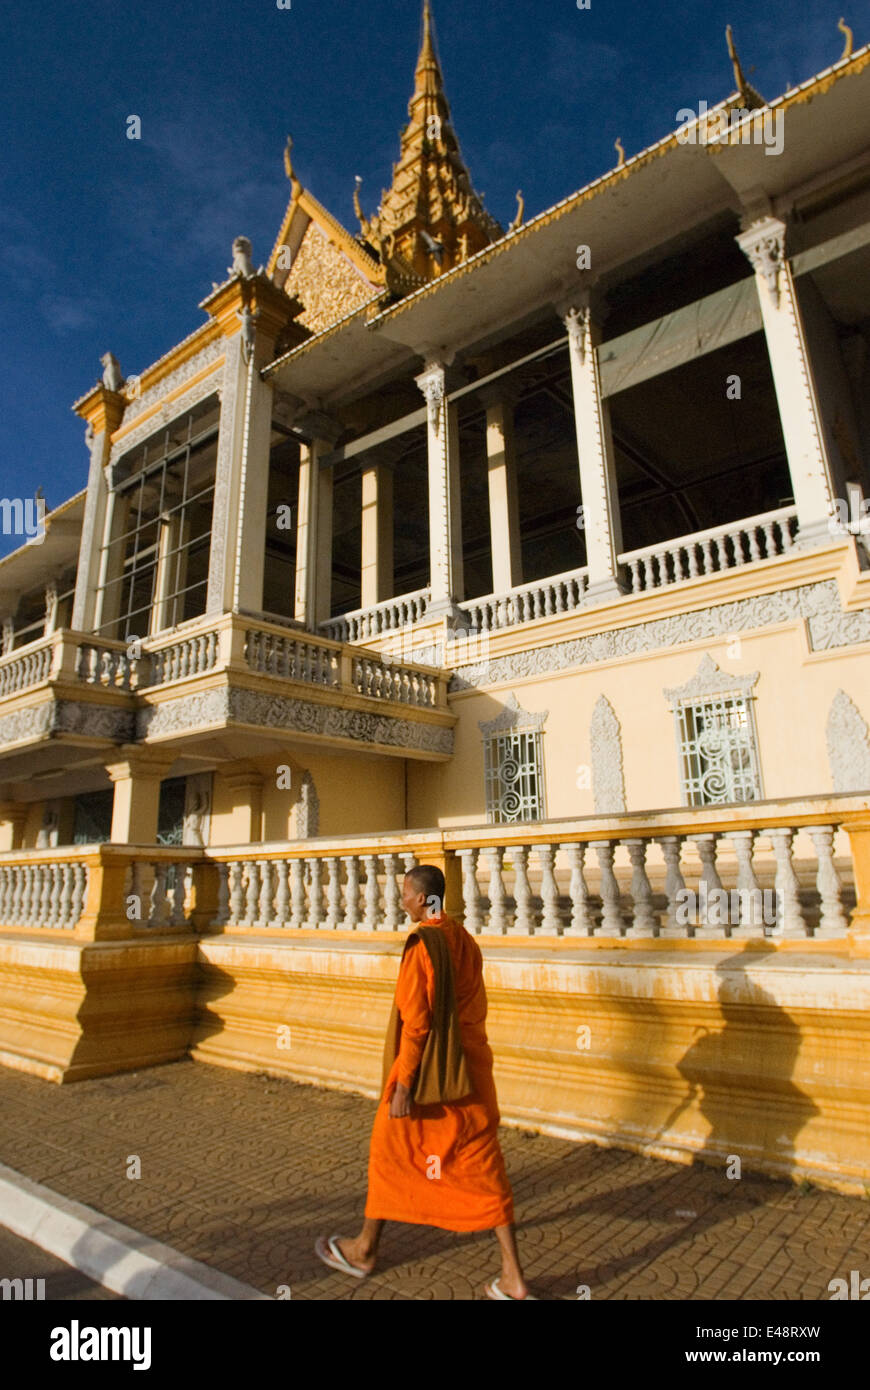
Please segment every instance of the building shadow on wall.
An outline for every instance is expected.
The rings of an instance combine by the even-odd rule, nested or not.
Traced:
[[[695,1039],[675,1066],[686,1085],[685,1094],[651,1133],[648,1103],[632,1098],[619,1115],[623,1133],[646,1132],[648,1149],[685,1150],[705,1120],[708,1131],[688,1164],[675,1162],[643,1182],[631,1180],[643,1158],[626,1155],[621,1164],[614,1151],[578,1146],[577,1165],[565,1165],[586,1185],[589,1167],[598,1169],[608,1186],[577,1203],[564,1202],[557,1211],[533,1199],[531,1211],[523,1198],[524,1178],[516,1184],[516,1196],[528,1230],[577,1221],[577,1256],[572,1273],[535,1278],[544,1297],[576,1297],[578,1286],[588,1286],[594,1300],[607,1284],[607,1296],[626,1299],[686,1297],[686,1250],[697,1244],[715,1256],[718,1247],[710,1234],[718,1224],[731,1223],[733,1235],[727,1244],[739,1260],[739,1230],[752,1231],[752,1210],[770,1200],[769,1178],[787,1177],[794,1164],[798,1135],[819,1109],[792,1079],[801,1043],[800,1028],[770,993],[746,973],[776,954],[775,950],[739,951],[718,961],[715,968],[721,1027],[698,1026]],[[611,1163],[633,1174],[627,1182],[612,1181]],[[695,1107],[698,1116],[688,1129],[678,1124]],[[665,1027],[661,1009],[651,1000],[658,1030]],[[711,1298],[701,1282],[690,1297]],[[590,1249],[585,1251],[584,1231],[588,1231]],[[572,1185],[568,1172],[562,1169],[568,1188]],[[694,1253],[691,1268],[700,1262]]]

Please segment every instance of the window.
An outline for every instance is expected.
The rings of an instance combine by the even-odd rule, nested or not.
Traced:
[[[106,842],[110,840],[114,797],[114,788],[78,795],[74,801],[74,813],[73,844],[77,845]]]
[[[503,712],[495,720],[482,722],[479,726],[484,737],[486,810],[489,823],[509,823],[542,820],[545,816],[542,728],[548,712],[531,713],[520,708],[512,693]]]
[[[664,692],[673,700],[680,763],[683,804],[693,806],[756,801],[762,796],[759,762],[751,690],[758,678],[758,673],[748,676],[730,676],[716,667],[709,656],[705,656],[698,673],[684,688]]]
[[[117,464],[112,532],[104,562],[105,583],[102,590],[100,633],[108,637],[143,638],[205,613],[218,431],[218,403],[212,398],[153,437]]]

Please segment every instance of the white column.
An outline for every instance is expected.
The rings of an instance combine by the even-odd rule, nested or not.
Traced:
[[[277,335],[299,307],[262,275],[239,273],[204,300],[202,306],[220,325],[225,342],[225,351],[206,611],[211,614],[241,610],[262,610],[272,417],[274,404],[274,386],[261,378],[261,371],[272,359]]]
[[[331,612],[333,529],[333,467],[321,467],[321,459],[331,451],[342,427],[324,415],[310,415],[297,422],[297,428],[312,435],[309,442],[301,445],[300,454],[294,617],[312,630],[319,624],[328,620]]]
[[[464,595],[458,425],[455,406],[450,406],[447,399],[446,363],[429,360],[423,373],[415,379],[426,400],[428,409],[427,428],[428,456],[431,613],[451,609]]]
[[[394,587],[394,545],[393,470],[385,463],[376,463],[362,471],[361,483],[362,503],[361,526],[361,607],[366,608],[393,597]]]
[[[113,485],[108,497],[103,536],[98,585],[95,601],[93,621],[94,630],[109,639],[118,638],[117,624],[120,614],[123,585],[125,546],[122,540],[128,526],[131,507],[131,493],[120,494]]]
[[[609,407],[602,397],[597,351],[600,335],[587,290],[578,292],[567,306],[562,306],[562,317],[568,332],[582,505],[589,578],[587,600],[600,602],[617,598],[627,590],[619,572],[618,556],[622,549],[622,533]]]
[[[517,472],[514,427],[514,391],[495,385],[481,391],[479,395],[486,408],[486,440],[493,582],[493,593],[501,593],[523,584],[517,481]]]
[[[120,425],[127,402],[125,397],[100,385],[76,407],[90,427],[90,462],[71,626],[76,631],[93,631],[100,575],[101,557],[111,490],[107,467],[111,449],[111,434]]]
[[[816,388],[791,269],[785,253],[786,224],[775,217],[764,217],[739,234],[736,240],[753,266],[799,522],[798,545],[820,545],[830,540],[829,524],[834,496],[830,463],[827,453]]]

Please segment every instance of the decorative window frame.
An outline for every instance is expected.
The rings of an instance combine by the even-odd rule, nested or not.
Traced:
[[[479,722],[484,748],[485,789],[487,824],[523,823],[546,820],[546,784],[542,733],[549,711],[531,712],[521,708],[515,695],[512,691],[501,713],[492,720]],[[524,779],[533,781],[536,815],[526,817],[522,820],[500,814],[504,797],[519,797],[518,811],[522,810],[523,794],[516,790],[516,783]],[[512,785],[505,786],[502,771],[508,749],[504,746],[508,739],[532,752],[532,756],[521,757],[517,763],[517,773]]]
[[[662,690],[672,707],[680,770],[681,802],[682,806],[698,806],[724,804],[751,804],[764,796],[758,735],[754,709],[755,699],[754,689],[761,673],[757,671],[743,675],[734,675],[722,670],[706,652],[694,676],[682,686]],[[689,751],[687,744],[685,719],[687,711],[705,703],[728,700],[741,702],[746,716],[747,743],[750,757],[749,772],[753,779],[756,796],[738,801],[716,802],[692,800],[692,778],[688,764]]]

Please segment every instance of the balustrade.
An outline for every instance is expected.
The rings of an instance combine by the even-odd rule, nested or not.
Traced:
[[[472,630],[482,634],[492,632],[544,617],[554,616],[576,610],[582,606],[588,582],[587,570],[579,569],[521,586],[501,595],[494,594],[463,603],[459,606],[469,617]]]
[[[330,639],[352,644],[366,641],[383,633],[407,627],[423,619],[427,612],[432,592],[428,588],[397,597],[365,609],[355,610],[321,624],[321,631]]]
[[[783,509],[743,520],[732,525],[673,539],[656,546],[625,553],[618,560],[627,568],[632,593],[652,590],[784,554],[793,547],[797,528],[797,515],[792,509]]]
[[[47,863],[0,864],[0,926],[17,927],[73,929],[80,918],[88,889],[88,868],[84,863],[55,861]]]

